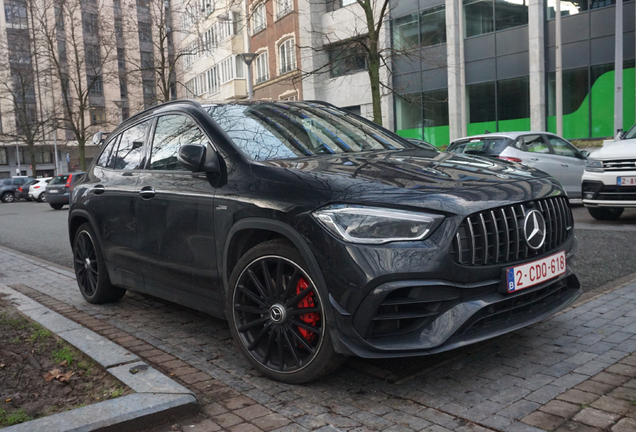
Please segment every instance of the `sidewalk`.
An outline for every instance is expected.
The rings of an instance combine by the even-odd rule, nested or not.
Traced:
[[[421,430],[439,432],[451,430],[460,432],[477,431],[636,431],[636,282],[632,282],[531,327],[464,350],[440,362],[440,357],[404,361],[378,362],[351,360],[328,378],[305,386],[279,384],[257,376],[233,344],[227,325],[222,321],[177,305],[130,292],[120,303],[96,306],[83,302],[72,273],[51,264],[0,247],[0,283],[7,285],[126,348],[151,365],[196,393],[204,413],[176,427],[170,425],[152,431],[236,431],[375,430],[398,431]],[[389,378],[394,370],[386,364],[402,367],[408,363],[411,371],[398,380]]]

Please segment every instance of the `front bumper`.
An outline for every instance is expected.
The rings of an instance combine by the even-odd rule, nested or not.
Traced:
[[[618,185],[618,177],[636,177],[636,171],[590,172],[586,171],[583,176],[582,181],[582,202],[586,207],[621,208],[636,208],[636,186],[622,186]]]

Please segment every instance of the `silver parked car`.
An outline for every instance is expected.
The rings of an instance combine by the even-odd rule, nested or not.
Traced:
[[[496,158],[524,164],[544,171],[556,178],[563,186],[567,193],[569,198],[581,198],[581,180],[589,153],[578,149],[566,140],[556,135],[545,132],[533,132],[511,132],[491,133],[458,139],[452,142],[446,151],[456,153],[462,153]]]

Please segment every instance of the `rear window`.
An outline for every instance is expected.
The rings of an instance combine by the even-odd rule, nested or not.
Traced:
[[[5,179],[3,182],[4,185],[11,185],[12,183],[12,179]]]
[[[459,153],[490,156],[498,156],[507,146],[510,140],[506,138],[474,138],[476,139],[464,140],[455,142],[448,151],[455,153]]]
[[[68,179],[69,175],[59,175],[61,176],[57,176],[52,179],[49,184],[53,185],[58,184],[65,184],[67,179]]]

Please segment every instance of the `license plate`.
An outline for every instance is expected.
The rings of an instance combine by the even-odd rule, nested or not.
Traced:
[[[57,193],[60,191],[56,190],[49,190],[48,193]]]
[[[507,269],[507,289],[509,293],[518,291],[546,281],[566,272],[566,256],[565,252],[559,252],[546,258]]]
[[[617,185],[622,186],[636,186],[636,177],[630,176],[632,177],[617,177]]]

